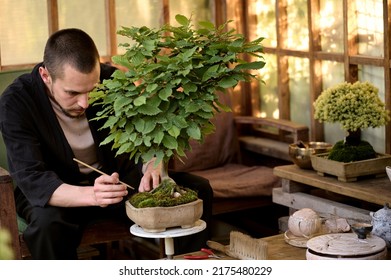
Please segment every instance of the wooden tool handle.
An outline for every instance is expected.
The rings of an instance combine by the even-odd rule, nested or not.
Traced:
[[[211,249],[216,250],[225,254],[230,257],[237,259],[241,259],[241,257],[237,254],[233,252],[229,249],[229,245],[224,245],[215,241],[209,241],[208,239],[207,244]]]
[[[73,158],[73,160],[85,166],[90,169],[99,173],[103,175],[106,175],[111,176],[107,174],[98,169],[95,168],[82,161],[75,158]],[[131,189],[133,190],[135,189],[131,186],[121,181],[118,181],[122,184],[126,186],[126,187]]]
[[[208,239],[207,244],[210,248],[221,252],[226,254],[227,248],[226,250],[226,246],[222,244],[215,241],[211,241],[209,240]]]

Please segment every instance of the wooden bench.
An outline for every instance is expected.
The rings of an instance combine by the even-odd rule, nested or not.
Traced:
[[[239,141],[242,148],[249,151],[287,161],[291,161],[288,152],[289,144],[297,142],[299,140],[305,142],[309,140],[309,130],[307,126],[290,121],[268,118],[262,118],[243,116],[235,116],[235,122],[238,126],[243,125],[251,125],[253,130],[257,132],[256,135],[243,135],[239,136]]]

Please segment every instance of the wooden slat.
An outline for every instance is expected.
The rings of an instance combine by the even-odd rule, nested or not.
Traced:
[[[308,170],[302,169],[294,165],[288,165],[284,166],[279,166],[274,168],[274,174],[279,177],[297,182],[335,193],[343,195],[382,206],[386,203],[391,203],[391,193],[390,180],[386,177],[370,179],[365,179],[353,182],[344,182],[338,181],[336,177],[330,176],[320,176],[313,170]]]
[[[117,32],[115,9],[115,0],[106,0],[105,2],[106,18],[106,33],[107,41],[106,39],[107,49],[107,54],[111,57],[117,54],[117,37],[116,30]]]
[[[371,222],[371,218],[368,210],[350,206],[342,203],[337,202],[327,199],[315,196],[310,194],[298,192],[294,193],[288,193],[283,191],[282,188],[274,188],[273,191],[273,202],[282,205],[295,209],[310,208],[317,212],[321,217],[328,218],[333,218],[338,217],[347,219],[348,223],[353,223],[355,221],[360,221]]]
[[[47,6],[48,12],[47,10],[48,16],[48,29],[49,35],[59,30],[59,28],[58,1],[56,0],[47,0]]]
[[[254,152],[254,153],[261,154],[291,162],[292,160],[288,153],[289,145],[290,144],[270,139],[259,137],[247,136],[239,137],[239,141],[243,149]]]

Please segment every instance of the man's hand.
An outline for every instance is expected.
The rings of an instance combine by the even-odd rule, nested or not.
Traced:
[[[155,164],[155,159],[150,160],[145,166],[144,175],[141,180],[138,191],[141,192],[147,192],[158,187],[159,184],[161,180],[162,167],[162,163],[159,163],[156,167]]]
[[[118,203],[122,201],[124,196],[128,195],[127,187],[124,185],[119,183],[119,177],[118,173],[113,173],[111,176],[103,175],[99,177],[95,180],[93,188],[96,202],[101,207],[105,207],[111,204]]]

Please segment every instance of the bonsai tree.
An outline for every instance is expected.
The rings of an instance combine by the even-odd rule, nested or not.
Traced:
[[[154,164],[163,163],[163,179],[168,178],[167,169],[169,160],[174,156],[180,158],[185,156],[185,151],[191,149],[189,141],[193,139],[202,142],[205,136],[215,130],[211,120],[217,112],[231,110],[219,102],[217,92],[234,87],[240,82],[246,82],[258,77],[250,70],[261,69],[265,64],[263,57],[262,37],[249,42],[240,34],[236,34],[233,29],[226,31],[228,22],[218,27],[209,22],[199,22],[200,29],[194,29],[191,20],[182,15],[176,15],[177,27],[166,25],[157,30],[146,27],[123,27],[117,33],[129,38],[129,43],[122,44],[126,53],[112,57],[114,63],[123,67],[126,71],[118,70],[113,73],[112,79],[103,81],[90,95],[92,103],[100,103],[104,109],[98,114],[97,119],[106,118],[103,128],[110,128],[110,134],[101,144],[111,144],[117,155],[126,153],[137,162],[141,160],[144,164],[155,158]],[[246,61],[242,59],[245,54],[255,57],[254,61]]]
[[[386,125],[390,119],[389,111],[385,109],[385,105],[378,96],[378,89],[372,84],[368,82],[358,82],[352,83],[345,82],[338,84],[323,91],[314,103],[315,112],[314,117],[321,122],[340,123],[341,127],[346,133],[345,139],[337,142],[332,149],[329,155],[329,159],[346,162],[375,158],[376,154],[371,144],[361,139],[361,130],[370,127],[378,127]]]

